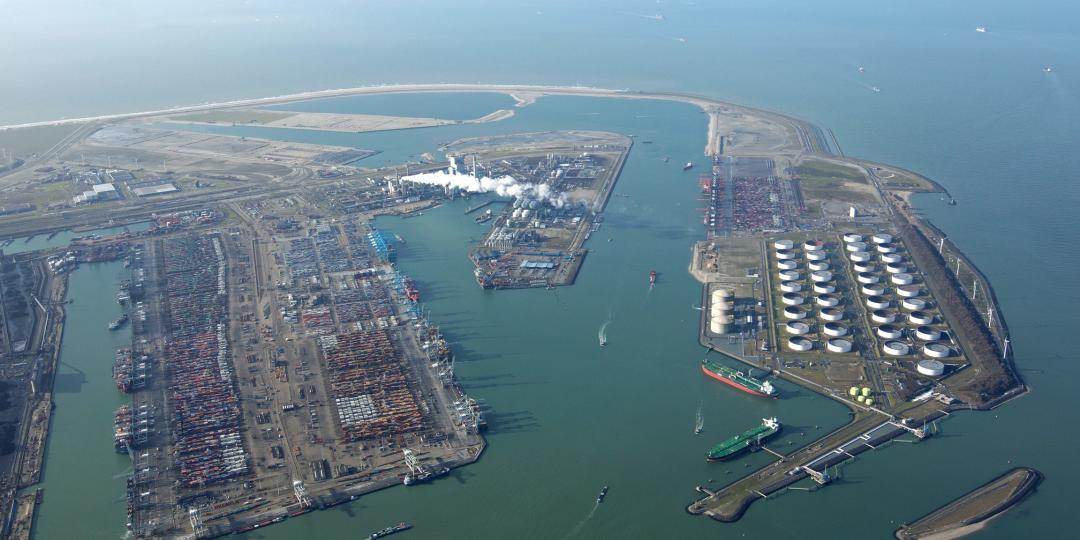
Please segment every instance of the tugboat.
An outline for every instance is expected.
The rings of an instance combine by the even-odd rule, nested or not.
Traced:
[[[373,533],[368,536],[368,540],[373,540],[394,534],[411,528],[412,526],[405,522],[399,522],[397,525],[380,530]]]
[[[651,270],[649,274],[649,283],[651,284],[655,284],[657,276],[657,272],[655,270]]]
[[[682,170],[685,171],[690,170],[694,166],[693,162],[687,162],[684,166]]]
[[[122,327],[128,320],[128,315],[125,313],[120,316],[120,317],[113,321],[107,326],[110,331],[115,331]]]
[[[597,496],[596,501],[598,504],[603,502],[609,489],[608,486],[604,486]]]

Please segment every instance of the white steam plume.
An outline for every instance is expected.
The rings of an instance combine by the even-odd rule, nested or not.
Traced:
[[[548,184],[535,184],[519,182],[511,176],[502,176],[497,178],[479,177],[455,171],[443,171],[416,174],[402,177],[401,181],[460,189],[471,193],[484,193],[493,192],[502,197],[511,197],[528,201],[534,200],[547,203],[557,208],[565,207],[568,203],[564,194],[556,192]]]

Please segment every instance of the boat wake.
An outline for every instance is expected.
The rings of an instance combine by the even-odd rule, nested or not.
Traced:
[[[564,535],[563,540],[567,540],[576,536],[579,535],[584,526],[591,520],[597,511],[601,503],[596,502],[588,514],[565,536]]]
[[[599,341],[601,346],[605,346],[607,343],[607,328],[611,322],[610,319],[603,323],[599,329],[598,335]]]
[[[699,406],[697,410],[696,416],[694,434],[700,434],[703,430],[704,424],[703,407],[701,402],[699,402]]]

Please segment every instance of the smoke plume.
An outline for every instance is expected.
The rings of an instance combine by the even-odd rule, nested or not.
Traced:
[[[497,178],[479,177],[453,170],[417,174],[401,177],[402,181],[460,189],[472,193],[487,193],[492,192],[502,197],[510,197],[527,201],[537,201],[550,204],[558,209],[564,207],[568,202],[564,194],[556,192],[548,184],[536,184],[520,182],[510,176],[502,176]]]

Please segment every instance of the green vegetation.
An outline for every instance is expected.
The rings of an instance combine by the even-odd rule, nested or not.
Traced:
[[[216,110],[170,117],[170,120],[205,123],[261,124],[265,124],[292,116],[296,113],[246,109],[238,110]]]
[[[4,130],[0,130],[0,147],[17,156],[25,158],[36,153],[44,152],[59,142],[65,137],[81,127],[81,124],[71,124],[69,125],[42,126]]]
[[[855,168],[819,160],[808,160],[792,169],[793,176],[799,180],[800,187],[807,201],[807,209],[816,208],[812,201],[831,200],[846,203],[872,203],[876,201],[875,195],[864,174]]]
[[[794,168],[793,173],[801,178],[804,182],[816,182],[820,181],[829,182],[844,181],[861,183],[866,184],[866,179],[864,174],[858,170],[852,167],[819,160],[807,160],[800,165]]]

